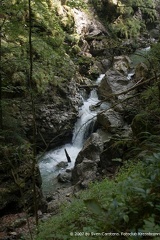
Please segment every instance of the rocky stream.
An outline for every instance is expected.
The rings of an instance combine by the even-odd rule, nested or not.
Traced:
[[[72,197],[77,195],[80,190],[86,189],[91,182],[98,181],[105,177],[112,177],[122,165],[127,146],[120,148],[116,148],[112,147],[116,141],[130,136],[135,126],[131,125],[134,116],[135,102],[134,96],[136,83],[148,74],[148,69],[139,55],[132,55],[136,50],[133,43],[130,39],[121,42],[119,47],[115,46],[113,58],[113,50],[108,45],[108,31],[97,18],[94,12],[88,16],[85,12],[75,9],[71,11],[75,22],[76,34],[81,38],[81,51],[79,55],[88,60],[79,67],[74,79],[71,79],[69,84],[65,83],[55,91],[51,86],[44,95],[40,102],[36,103],[37,111],[37,126],[39,130],[37,138],[37,143],[40,150],[47,149],[47,152],[39,151],[38,160],[38,165],[42,179],[43,202],[39,205],[45,205],[38,212],[40,219],[44,220],[50,216],[58,213],[60,204],[64,201],[72,201]],[[12,214],[5,214],[1,219],[2,230],[0,232],[0,239],[6,240],[17,239],[26,231],[26,235],[28,234],[26,217],[24,213],[14,213]],[[137,49],[143,52],[149,51],[149,45],[156,40],[154,35],[148,37],[142,36],[137,39]],[[27,112],[23,117],[23,127],[28,137],[30,136],[31,128],[32,115]],[[64,19],[70,12],[70,8],[65,6],[60,9],[59,15]],[[26,101],[24,101],[15,114],[18,115]],[[34,221],[32,217],[29,220],[32,226],[34,226]],[[39,179],[39,188],[41,188],[41,180]],[[7,213],[6,206],[4,205],[5,213]]]

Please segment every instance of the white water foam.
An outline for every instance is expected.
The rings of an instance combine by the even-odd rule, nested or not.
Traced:
[[[45,192],[49,192],[53,187],[53,179],[60,173],[65,171],[65,169],[59,168],[57,168],[57,164],[63,161],[67,162],[65,151],[65,149],[66,149],[71,159],[71,163],[68,163],[67,170],[68,168],[70,169],[74,167],[75,161],[78,154],[82,148],[83,146],[84,141],[87,136],[89,129],[90,124],[92,120],[96,118],[97,112],[95,111],[91,111],[90,108],[93,104],[94,105],[99,102],[96,90],[94,89],[93,89],[90,94],[89,98],[86,100],[83,99],[83,104],[81,108],[79,110],[79,118],[78,118],[73,131],[73,136],[72,141],[70,144],[66,144],[56,149],[52,150],[47,153],[40,159],[39,166],[42,178],[43,186],[41,187],[45,188]],[[97,80],[96,82],[98,85],[105,75],[101,74]]]

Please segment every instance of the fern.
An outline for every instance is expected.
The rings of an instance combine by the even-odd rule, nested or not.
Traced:
[[[133,38],[137,37],[140,33],[141,26],[142,26],[140,21],[138,19],[134,18],[130,19],[132,18],[123,19],[119,17],[114,23],[115,24],[112,24],[113,31],[114,31],[122,37],[129,38]]]

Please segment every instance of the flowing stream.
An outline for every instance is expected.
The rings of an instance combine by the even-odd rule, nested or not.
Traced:
[[[94,125],[96,119],[97,111],[91,111],[91,106],[99,102],[97,94],[96,89],[93,89],[90,94],[89,98],[82,97],[83,103],[82,107],[79,108],[79,116],[73,130],[73,137],[71,143],[63,145],[55,149],[48,152],[40,158],[39,166],[42,178],[42,187],[44,195],[54,192],[56,188],[60,185],[57,180],[58,174],[65,172],[67,167],[67,169],[72,169],[74,166],[76,158],[83,146],[84,141],[87,139],[92,132]],[[130,81],[135,72],[134,68],[139,62],[143,62],[145,60],[145,56],[150,49],[150,47],[146,47],[148,48],[138,50],[130,56],[133,66],[132,65],[133,69],[128,73],[127,77]],[[67,166],[63,168],[56,165],[62,161],[67,163],[67,157],[66,159],[65,148],[71,159],[71,161]],[[97,80],[96,79],[96,84],[99,84],[105,75],[106,74],[101,74]],[[104,106],[105,109],[108,108],[108,103],[107,106]],[[100,106],[103,107],[104,103]]]
[[[71,163],[68,163],[67,169],[70,169],[74,167],[75,161],[78,154],[82,148],[83,146],[84,141],[88,138],[91,133],[93,129],[94,123],[96,119],[97,111],[91,111],[90,108],[93,104],[94,105],[99,102],[97,94],[96,89],[93,89],[90,94],[88,98],[86,99],[82,97],[83,101],[83,105],[82,106],[79,110],[79,118],[78,118],[73,131],[73,137],[71,143],[67,144],[64,145],[56,149],[52,150],[48,152],[40,159],[39,166],[42,178],[42,187],[44,194],[48,194],[54,192],[57,187],[58,187],[58,183],[56,178],[58,174],[63,172],[66,171],[66,168],[61,168],[57,167],[57,164],[63,161],[67,162],[66,154],[65,153],[65,149],[66,149],[71,159]],[[103,79],[104,75],[102,73],[96,81],[98,85],[102,79]]]

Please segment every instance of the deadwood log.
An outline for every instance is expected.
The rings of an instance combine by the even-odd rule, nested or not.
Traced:
[[[71,162],[71,159],[66,149],[64,149],[66,157],[68,162]]]

